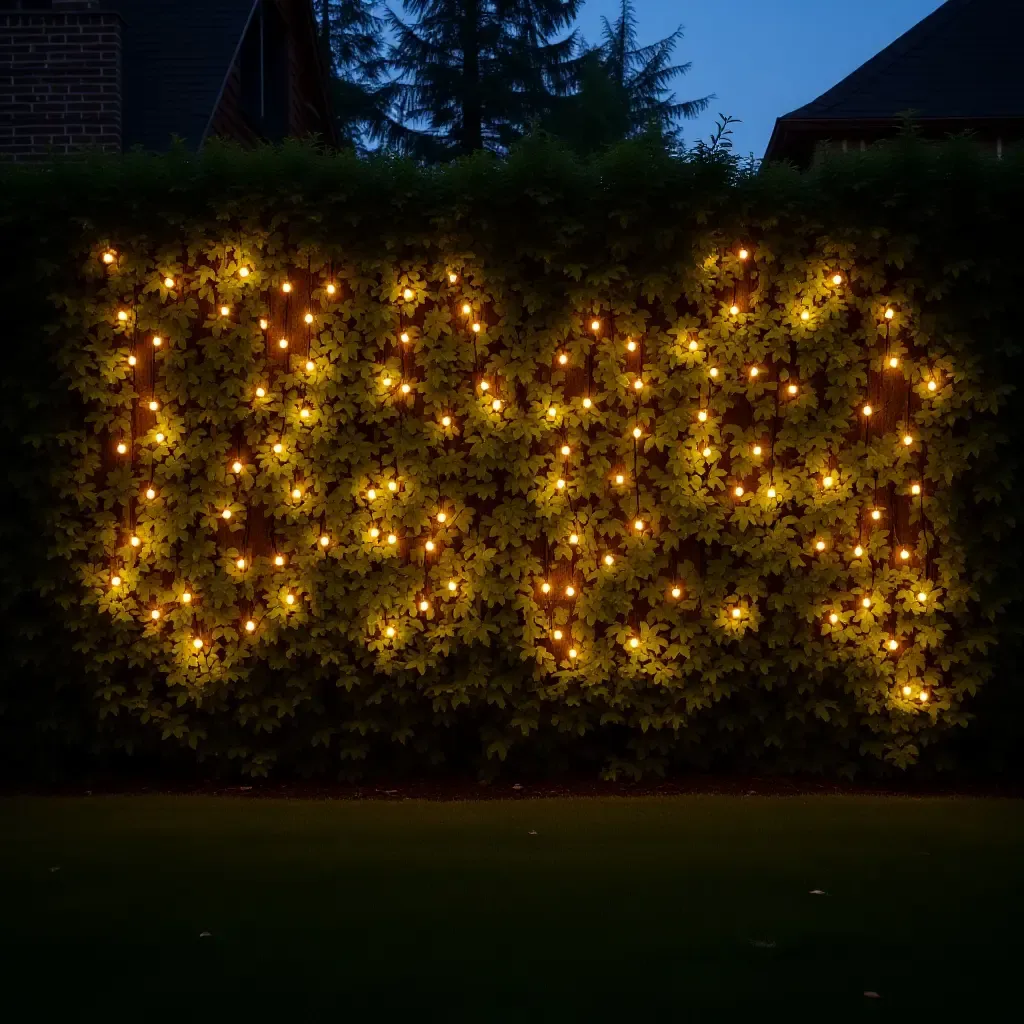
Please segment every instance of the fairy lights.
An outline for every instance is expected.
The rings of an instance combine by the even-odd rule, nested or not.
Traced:
[[[386,637],[390,639],[395,637],[396,631],[394,627],[388,626],[385,630]]]
[[[744,495],[745,491],[744,487],[741,485],[737,485],[734,489],[734,495],[736,498],[740,498]]]
[[[468,316],[472,313],[472,308],[469,303],[464,303],[461,308],[461,311],[464,316]]]
[[[414,297],[414,292],[412,288],[407,287],[402,291],[403,299],[407,302],[411,301]]]
[[[740,310],[739,306],[736,304],[731,304],[729,311],[731,315],[735,316],[739,314]]]
[[[139,547],[141,544],[141,539],[136,535],[131,535],[129,542],[132,547]]]
[[[734,607],[731,611],[731,617],[735,620],[739,620],[742,616],[742,610],[738,607]]]
[[[699,422],[706,422],[708,418],[708,412],[702,409],[698,411],[697,418]]]
[[[248,277],[250,273],[249,267],[241,266],[238,271],[239,276],[244,279]]]
[[[674,586],[670,592],[672,599],[679,599],[682,594],[682,589],[678,586]]]
[[[789,384],[787,387],[787,393],[791,396],[795,396],[798,392],[798,386],[795,384]]]
[[[636,342],[631,338],[626,341],[626,347],[627,351],[631,352],[635,352],[637,348]]]
[[[157,492],[153,487],[149,487],[145,493],[146,498],[151,501],[155,499]]]
[[[113,264],[116,260],[116,252],[112,250],[108,250],[103,253],[101,257],[103,263],[109,265]]]
[[[447,587],[449,592],[453,593],[457,591],[457,582],[453,579],[448,581]]]
[[[891,356],[888,361],[888,364],[891,369],[896,369],[899,365],[899,358],[895,356]]]
[[[392,533],[387,536],[387,541],[388,545],[393,546],[397,545],[398,540],[397,536],[393,533]]]
[[[576,592],[576,588],[572,585],[568,585],[565,589],[565,596],[569,598],[575,597]]]
[[[128,314],[126,310],[122,310],[117,313],[117,318],[121,323],[128,321]]]
[[[937,383],[933,380],[929,380],[927,383],[927,390],[930,392],[935,392],[937,389]]]
[[[158,431],[155,435],[155,440],[158,444],[162,444],[165,439],[165,434]]]
[[[810,317],[810,312],[806,309],[800,312],[800,317],[801,321],[805,322],[809,321]]]
[[[640,642],[638,638],[632,637],[629,641],[629,647],[636,650],[639,646]]]
[[[289,294],[292,290],[292,286],[290,282],[286,281],[281,284],[281,291],[285,294]]]
[[[624,475],[620,473],[615,475],[615,483],[620,486],[624,484],[625,480]]]
[[[893,308],[887,308],[884,313],[885,320],[892,320],[895,314]]]
[[[223,318],[229,316],[230,312],[230,307],[226,305],[222,305],[220,308],[220,314]]]
[[[272,446],[272,450],[274,454],[281,454],[283,451],[283,445],[281,442],[277,442]]]
[[[740,248],[738,252],[738,257],[741,261],[745,261],[749,258],[749,253],[748,249],[744,248]]]
[[[159,348],[162,344],[163,340],[161,336],[153,336],[152,341],[152,346]]]
[[[410,340],[410,336],[408,332],[403,331],[400,335],[400,340],[402,344],[408,344]]]
[[[165,277],[163,282],[165,287],[169,289],[173,288],[175,284],[174,278],[169,276]]]
[[[129,366],[132,367],[136,366],[137,362],[137,357],[133,354],[128,357],[127,361]]]
[[[635,439],[639,440],[642,436],[642,429],[638,426],[633,429],[632,434]]]
[[[236,474],[236,475],[242,472],[243,468],[243,464],[237,460],[232,464],[232,472]]]
[[[493,411],[497,412],[501,410],[502,406],[502,402],[499,398],[492,399],[491,407]]]
[[[854,556],[858,558],[862,557],[864,552],[863,546],[859,544],[854,547]]]
[[[561,353],[558,357],[558,364],[564,366],[568,364],[569,358],[566,353]]]
[[[762,452],[762,447],[759,443],[752,446],[752,454],[756,457],[761,456]]]
[[[592,331],[595,333],[599,332],[601,328],[601,323],[599,319],[593,319],[590,326]]]
[[[183,604],[190,604],[192,601],[192,596],[191,592],[186,590],[181,594],[181,600]]]
[[[278,567],[282,567],[285,563],[284,555],[277,554],[274,559],[274,565]]]
[[[283,351],[288,349],[289,345],[288,339],[284,337],[281,337],[278,342],[279,349]]]
[[[482,328],[480,322],[474,322],[471,326],[471,330],[475,333],[480,333]]]
[[[921,485],[917,483],[911,484],[911,494],[918,497],[921,493]]]
[[[127,445],[123,442],[119,442],[116,447],[117,453],[122,455],[127,453],[128,449]]]
[[[429,554],[435,550],[435,543],[431,540],[427,540],[425,544],[425,549]]]
[[[243,571],[246,567],[246,561],[244,557],[239,557],[236,561],[236,568]]]
[[[832,277],[832,283],[837,286],[842,284],[843,278],[841,274],[835,273]]]
[[[161,611],[158,609],[153,609],[150,614],[151,620],[156,621],[161,618]]]
[[[555,629],[552,634],[553,639],[556,641],[562,640],[563,636],[563,632],[559,629]]]
[[[824,488],[829,489],[833,488],[834,482],[834,478],[830,475],[826,475],[823,479],[822,483]]]
[[[861,413],[866,417],[870,417],[873,413],[873,407],[869,404],[865,404],[862,408]]]
[[[256,627],[256,621],[250,619],[245,622],[245,627],[246,632],[251,633],[255,631]]]
[[[232,512],[230,508],[226,508],[221,511],[221,516],[224,520],[228,520],[232,518]]]
[[[829,620],[830,624],[834,625],[838,624],[839,620],[839,615],[834,612],[829,615]]]
[[[613,566],[615,559],[611,554],[605,555],[603,560],[605,565],[609,567]]]
[[[890,651],[894,651],[898,650],[899,646],[899,642],[893,638],[888,641],[887,646]]]
[[[397,481],[393,480],[389,480],[387,484],[388,490],[393,493],[398,491],[398,485]]]
[[[695,340],[691,340],[688,344],[688,349],[692,352],[697,351],[698,347],[698,342]]]
[[[914,440],[910,434],[905,434],[902,439],[903,445],[908,447],[912,445]]]
[[[815,549],[819,552],[824,552],[826,548],[826,544],[824,540],[818,540],[815,544]]]
[[[881,510],[877,509],[873,509],[870,514],[872,520],[877,521],[881,519]]]
[[[198,650],[202,649],[204,645],[204,641],[199,637],[193,639],[192,644],[195,649]]]
[[[155,399],[148,402],[148,409],[152,412],[157,412],[159,409],[159,402]]]

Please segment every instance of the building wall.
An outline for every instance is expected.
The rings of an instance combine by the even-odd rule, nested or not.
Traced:
[[[118,15],[97,10],[94,3],[55,0],[51,10],[16,9],[0,11],[0,160],[35,161],[88,148],[120,151],[122,135],[121,22]]]

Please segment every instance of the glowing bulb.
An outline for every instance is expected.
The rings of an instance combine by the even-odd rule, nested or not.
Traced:
[[[737,498],[742,497],[744,493],[744,489],[741,485],[737,485],[734,490],[734,494]]]
[[[576,592],[574,586],[570,585],[565,588],[565,595],[570,598],[574,597]]]
[[[862,412],[865,417],[870,417],[873,412],[872,405],[867,404],[862,407]]]
[[[300,411],[300,418],[304,419],[308,419],[310,415],[310,410],[304,406]]]
[[[918,484],[913,484],[911,487],[911,493],[916,496],[921,494],[921,486]]]
[[[403,291],[403,299],[408,302],[414,298],[414,292],[412,288],[406,287]]]
[[[623,474],[616,474],[615,479],[615,483],[618,485],[622,485],[625,479]]]
[[[221,316],[226,317],[230,314],[230,307],[226,305],[222,305],[220,308],[220,312]]]
[[[225,508],[221,514],[222,518],[226,520],[230,519],[232,516],[232,512],[230,508]]]
[[[240,277],[245,278],[249,276],[250,272],[249,267],[240,267],[238,272]]]
[[[563,445],[560,450],[563,456],[569,456],[571,452],[571,449],[569,445]]]
[[[904,685],[902,688],[902,692],[904,696],[910,696],[912,692],[912,687],[909,685]]]
[[[137,364],[137,357],[134,355],[130,355],[127,360],[129,365],[133,367]]]
[[[712,455],[713,451],[710,447],[706,447],[702,450],[702,454],[705,459],[709,459]]]
[[[246,565],[246,561],[243,557],[239,557],[236,562],[236,567],[242,571]]]
[[[709,375],[713,378],[717,378],[719,372],[717,367],[711,367],[709,370]]]
[[[458,279],[458,274],[455,272],[449,272],[448,277],[449,283],[453,284],[457,283]]]
[[[130,538],[130,545],[136,548],[140,546],[141,542],[140,538],[136,535],[132,535]]]
[[[380,534],[380,530],[375,527],[369,531],[371,539],[377,539]]]
[[[396,633],[394,627],[388,626],[385,630],[385,635],[389,638],[393,638]]]
[[[315,369],[315,363],[311,360],[307,360],[306,365],[305,363],[305,368],[307,372],[312,373]]]
[[[637,649],[639,646],[639,641],[636,637],[632,637],[629,642],[629,646],[633,649]]]
[[[559,364],[563,366],[568,363],[568,355],[564,353],[559,355],[558,360]]]
[[[556,482],[556,488],[561,490],[566,486],[566,482],[563,478],[559,478]]]
[[[871,513],[871,518],[876,521],[880,520],[881,516],[881,511],[877,509],[873,509]]]
[[[738,252],[738,258],[744,262],[749,256],[749,251],[745,248],[741,248]]]
[[[300,488],[297,487],[292,490],[291,495],[294,500],[300,499],[302,495],[302,492]]]
[[[642,390],[644,386],[643,382],[640,378],[634,381],[634,389],[638,391]]]
[[[243,464],[239,461],[236,460],[232,465],[232,471],[236,474],[240,473],[243,468]]]
[[[201,649],[204,643],[202,639],[196,637],[193,641],[193,647],[197,650]]]
[[[254,632],[256,628],[256,622],[250,619],[246,621],[245,626],[245,630],[250,633]]]
[[[393,380],[389,376],[385,376],[382,380],[382,385],[387,388],[391,386]]]
[[[775,487],[769,487],[767,491],[767,497],[771,499],[775,498],[777,493]]]
[[[112,251],[107,251],[102,254],[102,259],[103,263],[109,265],[115,262],[116,256],[116,252]]]
[[[480,333],[481,329],[481,324],[478,322],[474,322],[471,326],[473,333]]]
[[[121,322],[126,322],[128,318],[128,313],[122,310],[117,313],[117,319]]]
[[[736,316],[740,311],[739,306],[735,304],[731,305],[731,306],[729,311],[731,315]]]
[[[626,347],[629,352],[634,352],[637,347],[636,342],[631,339],[629,339],[626,344]]]
[[[308,312],[304,317],[304,321],[307,325],[311,325],[314,320],[313,314]]]
[[[691,340],[688,345],[688,349],[692,352],[698,350],[698,342],[695,340]]]
[[[900,552],[900,558],[905,561],[910,559],[910,554],[909,550],[904,548]]]
[[[542,593],[547,594],[551,591],[551,587],[549,583],[546,582],[541,585],[541,589]]]
[[[400,341],[404,344],[408,344],[410,340],[410,336],[407,331],[400,334]]]
[[[329,536],[325,535],[320,536],[319,542],[321,547],[325,548],[330,545],[330,541]]]
[[[111,577],[110,583],[114,587],[119,587],[122,581],[120,575],[115,575]]]
[[[275,454],[281,454],[283,451],[283,446],[279,441],[273,445],[272,450]]]
[[[285,561],[284,556],[279,554],[275,556],[274,561],[275,566],[280,567],[284,565]]]
[[[823,486],[826,488],[831,488],[834,484],[834,478],[831,476],[826,476],[823,480]]]
[[[469,303],[464,303],[461,308],[462,314],[468,316],[471,312],[471,307]]]
[[[457,585],[455,580],[449,580],[447,585],[449,591],[454,593],[457,589]]]
[[[294,605],[295,601],[295,596],[290,593],[286,595],[285,600],[288,605]]]
[[[482,392],[486,392],[490,386],[488,381],[484,380],[480,382],[479,388]]]
[[[290,293],[292,290],[292,286],[290,282],[285,281],[281,287],[282,292],[286,294]]]
[[[438,523],[442,524],[446,522],[447,517],[446,513],[442,511],[437,514],[436,518]]]
[[[757,377],[759,373],[759,368],[756,366],[752,366],[750,369],[749,374],[751,378]]]
[[[754,444],[752,451],[754,456],[760,456],[762,453],[762,447],[758,444]]]
[[[834,625],[839,622],[839,615],[833,612],[829,616],[829,622]]]
[[[161,347],[163,339],[159,336],[154,336],[152,339],[152,343],[154,347]]]
[[[491,404],[492,410],[496,411],[500,411],[502,407],[502,403],[500,399],[495,398]]]
[[[398,485],[395,480],[389,480],[387,486],[388,490],[393,493],[397,491]]]
[[[590,409],[592,406],[592,401],[589,397],[585,397],[582,402],[583,408],[586,409]]]
[[[740,607],[736,607],[731,610],[731,615],[733,619],[740,619],[742,614]]]
[[[280,351],[287,350],[289,346],[289,343],[287,339],[282,337],[278,343]]]
[[[832,276],[832,283],[837,286],[841,284],[843,280],[842,275],[837,273]]]
[[[825,550],[826,546],[825,542],[822,540],[818,540],[815,545],[815,547],[818,552],[822,552]]]
[[[871,608],[871,600],[868,596],[862,599],[862,606],[866,609]]]
[[[706,410],[700,410],[697,417],[699,422],[706,422],[708,418],[708,414]]]
[[[936,391],[937,385],[934,380],[930,380],[927,385],[927,389],[931,392]]]
[[[682,591],[680,587],[677,586],[672,588],[671,592],[671,596],[675,599],[680,599]]]
[[[919,701],[922,703],[927,703],[929,699],[929,695],[926,691],[922,691],[919,696]]]
[[[161,617],[161,613],[159,609],[153,609],[150,614],[152,620],[156,621]]]
[[[127,451],[127,445],[123,442],[119,442],[116,449],[118,453],[124,455]]]
[[[591,323],[591,330],[595,332],[600,331],[601,323],[598,319],[594,319]]]
[[[894,639],[890,639],[887,644],[889,651],[895,651],[898,649],[899,645],[898,641]]]
[[[891,308],[886,308],[884,315],[885,319],[889,320],[893,319],[894,315],[894,310]]]
[[[888,364],[890,368],[894,369],[899,366],[899,358],[894,356],[889,358]]]
[[[858,544],[854,549],[854,555],[858,558],[862,556],[864,552],[864,550],[862,546]]]
[[[269,325],[267,319],[261,318],[259,321],[259,325],[262,330],[267,330]]]
[[[156,443],[163,443],[165,439],[165,435],[161,432],[157,432],[155,436]]]
[[[789,395],[794,396],[798,393],[798,387],[794,384],[790,384],[787,389]]]
[[[255,394],[257,398],[262,398],[266,396],[266,390],[261,385],[255,389]]]
[[[575,648],[571,648],[568,652],[569,658],[575,660],[578,656],[578,652]]]
[[[610,568],[614,563],[614,558],[610,553],[604,557],[604,564]]]
[[[560,641],[563,636],[563,632],[559,629],[555,629],[552,634],[554,641]]]
[[[332,296],[336,293],[337,289],[333,283],[329,283],[326,287],[326,291],[328,295]]]
[[[190,604],[192,600],[192,594],[188,591],[184,591],[181,596],[182,603],[186,604]]]
[[[430,603],[426,600],[421,600],[418,607],[421,612],[428,612],[430,609]]]
[[[164,278],[164,282],[165,287],[169,289],[174,287],[174,278],[169,276]]]
[[[917,600],[922,603],[927,602],[928,596],[924,591],[918,592],[917,596]]]
[[[153,400],[148,403],[148,407],[150,411],[155,412],[159,410],[159,404],[157,400]]]
[[[810,312],[807,310],[803,310],[800,314],[801,321],[805,322],[809,321],[810,317]]]
[[[433,552],[435,548],[435,544],[432,540],[428,540],[425,545],[425,550],[428,552]]]
[[[156,496],[156,490],[151,487],[146,490],[145,495],[148,500],[154,500]]]
[[[396,534],[389,534],[387,538],[387,543],[392,546],[396,545],[398,540]]]
[[[644,521],[639,518],[635,520],[633,525],[635,530],[638,532],[642,532],[644,529]]]

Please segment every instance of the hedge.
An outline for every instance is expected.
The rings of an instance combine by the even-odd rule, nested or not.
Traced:
[[[504,163],[482,156],[441,170],[320,153],[304,147],[90,161],[3,172],[0,206],[10,265],[3,282],[9,319],[3,389],[12,464],[0,559],[9,666],[1,718],[8,758],[44,767],[133,752],[141,764],[188,765],[217,774],[426,770],[432,766],[600,771],[610,777],[693,767],[856,772],[951,764],[957,727],[970,729],[980,687],[1015,691],[1000,658],[1015,650],[1019,552],[1013,502],[1019,472],[1017,284],[1022,162],[988,160],[961,142],[937,148],[908,142],[799,173],[783,168],[741,175],[726,158],[673,159],[634,144],[582,164],[550,144],[530,143]]]

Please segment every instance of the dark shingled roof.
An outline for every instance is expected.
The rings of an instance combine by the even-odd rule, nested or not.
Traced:
[[[125,149],[138,145],[151,150],[167,149],[173,136],[180,136],[189,148],[196,149],[201,144],[247,24],[257,0],[104,0],[103,8],[119,13],[123,22],[123,137]]]
[[[1024,78],[1021,59],[1024,34],[1024,2],[1020,0],[950,0],[813,102],[785,115],[779,121],[839,119],[891,119],[912,110],[918,119],[1016,118],[1024,116]]]

